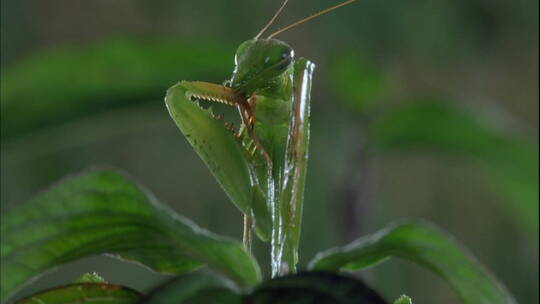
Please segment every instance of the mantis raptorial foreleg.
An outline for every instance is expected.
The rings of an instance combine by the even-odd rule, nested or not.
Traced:
[[[242,120],[241,126],[235,136],[242,142],[245,131],[251,140],[243,145],[248,155],[253,156],[259,150],[267,165],[269,171],[272,167],[272,160],[254,133],[254,128],[255,120],[253,112],[256,102],[256,97],[253,93],[252,97],[247,98],[230,88],[225,86],[201,81],[189,82],[184,81],[180,83],[186,90],[186,98],[192,101],[201,100],[217,102],[236,107]],[[253,219],[248,213],[244,213],[244,230],[243,234],[244,246],[249,252],[251,245],[251,233],[253,225]],[[214,118],[219,118],[215,114]]]
[[[248,98],[247,98],[230,88],[225,86],[201,81],[187,82],[183,81],[182,84],[187,88],[186,95],[189,99],[203,100],[222,103],[228,105],[237,107],[243,123],[237,135],[239,138],[245,129],[257,148],[262,154],[267,162],[271,163],[271,159],[257,138],[253,131],[255,120],[253,113],[253,109],[256,102],[256,97],[254,94]]]

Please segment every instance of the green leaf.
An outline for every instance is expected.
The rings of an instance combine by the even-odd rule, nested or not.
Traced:
[[[271,304],[275,303],[286,304],[290,303],[299,304],[306,303],[351,304],[383,304],[387,303],[385,300],[359,280],[346,276],[334,273],[318,272],[305,272],[302,273],[280,277],[264,282],[256,288],[248,298],[246,302],[256,304]]]
[[[379,155],[415,150],[425,150],[434,152],[444,155],[474,161],[482,165],[490,182],[494,183],[494,190],[503,194],[506,198],[507,203],[501,205],[514,217],[516,223],[534,233],[538,231],[539,212],[538,207],[538,145],[530,140],[520,138],[510,130],[506,129],[495,123],[489,123],[489,118],[476,113],[470,113],[448,102],[437,100],[426,100],[391,109],[376,119],[370,130],[370,141],[374,154]]]
[[[233,285],[228,281],[210,274],[197,272],[179,277],[157,288],[141,301],[140,304],[165,304],[174,303],[213,304],[242,304],[242,297],[236,291]]]
[[[121,175],[110,171],[98,170],[71,177],[25,204],[2,216],[1,223],[1,280],[1,299],[5,300],[25,282],[51,268],[86,256],[104,253],[112,254],[121,258],[144,264],[154,270],[167,273],[184,273],[205,264],[229,277],[241,286],[251,286],[259,280],[259,268],[255,261],[244,251],[239,243],[215,235],[199,227],[158,202],[152,195]]]
[[[51,289],[38,293],[18,301],[17,304],[79,304],[88,303],[111,304],[136,304],[143,297],[138,292],[129,288],[117,285],[98,283],[78,283]]]
[[[210,110],[202,109],[199,104],[188,99],[186,95],[187,90],[185,83],[181,82],[169,89],[165,101],[170,115],[186,138],[211,172],[230,199],[241,212],[254,216],[257,234],[263,240],[267,240],[270,234],[269,213],[264,200],[264,195],[256,181],[255,174],[252,170],[244,148],[232,132],[226,129],[223,122],[214,118]]]
[[[393,303],[396,304],[413,304],[413,303],[410,297],[406,296],[407,295],[402,295]]]
[[[36,53],[3,70],[1,75],[2,85],[1,112],[11,114],[2,116],[2,139],[16,136],[90,115],[137,103],[161,100],[163,92],[180,78],[185,77],[223,79],[232,68],[230,53],[235,47],[225,47],[221,44],[199,41],[181,42],[149,39],[144,41],[116,40],[100,41],[92,44],[60,47]]]
[[[95,272],[91,273],[86,273],[76,280],[75,279],[75,283],[107,283],[104,278],[103,278],[100,276]]]
[[[401,222],[391,225],[370,236],[362,238],[344,247],[332,249],[318,254],[310,264],[310,269],[330,271],[345,270],[351,271],[363,269],[377,264],[391,257],[402,258],[416,263],[430,270],[447,281],[460,297],[465,304],[500,304],[516,303],[513,298],[502,285],[483,268],[465,249],[460,247],[448,234],[429,224],[422,222]]]

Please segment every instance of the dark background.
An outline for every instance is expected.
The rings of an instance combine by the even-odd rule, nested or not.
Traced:
[[[313,88],[311,156],[307,182],[301,256],[303,266],[320,250],[339,245],[376,230],[396,219],[407,217],[427,218],[452,234],[509,288],[521,304],[538,302],[538,0],[438,0],[385,1],[363,0],[276,37],[292,45],[297,55],[307,57],[317,64]],[[254,36],[279,6],[280,1],[216,0],[182,1],[162,0],[70,0],[1,0],[1,212],[22,203],[61,177],[99,164],[120,168],[151,189],[164,202],[213,232],[241,238],[241,217],[168,116],[163,101],[165,90],[181,79],[221,82],[231,76],[235,48],[243,41]],[[390,300],[406,292],[417,303],[456,303],[457,298],[444,281],[419,267],[404,261],[391,260],[360,275]],[[147,290],[167,278],[140,267],[96,256],[66,266],[43,277],[22,293],[70,282],[84,272],[97,271],[109,281]],[[276,24],[283,26],[338,2],[330,0],[292,1]]]

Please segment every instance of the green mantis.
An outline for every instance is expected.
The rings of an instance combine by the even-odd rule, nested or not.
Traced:
[[[305,58],[296,58],[293,49],[284,42],[272,38],[281,32],[356,0],[350,0],[320,12],[275,32],[267,38],[260,38],[286,5],[286,0],[269,22],[254,38],[244,42],[238,47],[235,57],[235,66],[231,79],[221,85],[204,82],[181,82],[169,89],[166,99],[166,104],[173,119],[232,201],[244,214],[244,246],[249,251],[251,244],[251,232],[253,228],[260,239],[271,243],[271,255],[272,277],[296,271],[302,213],[305,178],[308,158],[310,95],[314,64]],[[223,103],[237,108],[242,123],[238,130],[227,128],[210,110],[205,110],[197,104],[203,100]]]

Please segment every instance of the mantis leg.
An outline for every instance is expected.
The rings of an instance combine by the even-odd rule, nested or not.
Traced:
[[[283,217],[283,234],[281,238],[283,249],[283,260],[286,264],[289,272],[295,272],[298,259],[298,249],[300,237],[302,213],[304,196],[304,189],[308,155],[309,135],[310,96],[312,75],[315,64],[301,57],[295,64],[294,75],[292,113],[289,124],[289,132],[284,171],[288,173],[284,178],[282,189],[284,189],[281,199],[282,207],[279,215]]]

